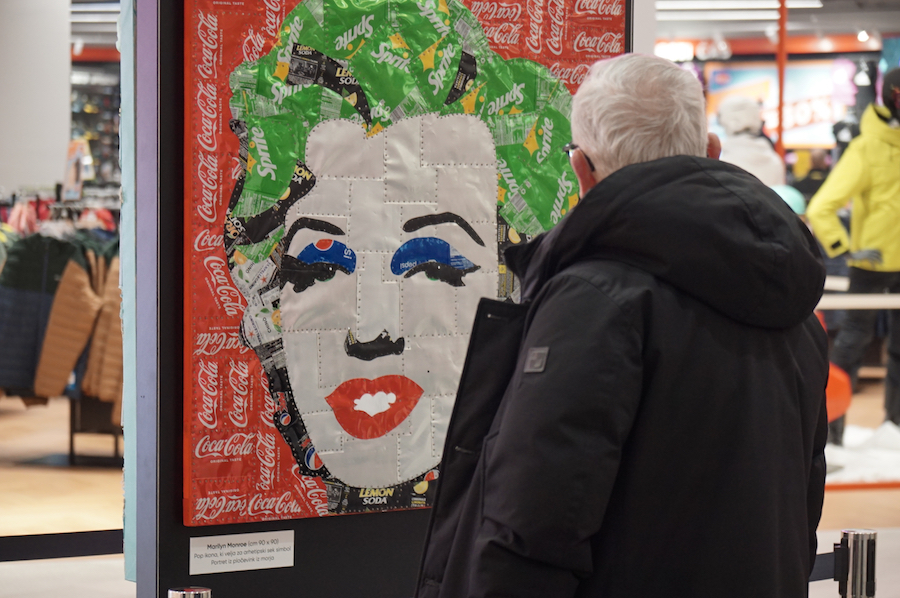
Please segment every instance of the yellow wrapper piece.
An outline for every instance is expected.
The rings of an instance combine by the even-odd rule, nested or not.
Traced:
[[[483,83],[473,90],[467,95],[460,100],[459,100],[466,114],[474,114],[479,92],[485,84]]]
[[[579,200],[579,198],[577,194],[575,194],[568,197],[569,203],[569,208],[570,210],[576,206]]]
[[[274,72],[274,76],[280,80],[285,81],[287,76],[289,72],[289,64],[282,62],[276,62],[276,68]]]
[[[367,133],[367,137],[373,137],[384,130],[384,128],[381,123],[376,123]]]
[[[248,260],[248,258],[238,250],[236,250],[233,255],[234,262],[241,265],[245,264]]]
[[[540,148],[539,144],[537,140],[536,130],[537,128],[537,121],[530,131],[523,145],[530,153],[532,155]]]
[[[404,48],[408,50],[410,49],[400,33],[393,34],[389,38],[392,44],[392,49]]]
[[[413,487],[413,491],[417,494],[423,494],[427,491],[428,485],[428,481],[422,481],[417,484]]]
[[[498,200],[497,198],[498,203],[504,203],[505,201],[505,196],[507,192],[503,187],[498,186]]]
[[[443,38],[421,53],[419,57],[423,64],[423,71],[431,70],[435,68],[435,58],[437,49],[439,45],[443,40]]]
[[[248,154],[247,168],[248,172],[252,174],[253,167],[254,167],[257,162],[258,161],[254,159],[252,154]]]

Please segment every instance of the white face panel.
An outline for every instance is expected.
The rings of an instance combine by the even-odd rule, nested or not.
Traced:
[[[316,186],[288,213],[287,229],[299,218],[330,223],[345,233],[338,236],[303,227],[293,239],[286,252],[304,263],[322,262],[341,265],[329,280],[319,280],[298,293],[289,282],[281,292],[281,312],[289,377],[295,401],[318,455],[334,476],[356,488],[393,486],[417,476],[438,465],[478,299],[497,296],[496,198],[497,172],[492,136],[486,125],[476,117],[427,115],[402,121],[369,139],[358,124],[337,120],[323,122],[311,132],[307,145],[307,164],[317,178]],[[356,348],[347,351],[348,333]]]

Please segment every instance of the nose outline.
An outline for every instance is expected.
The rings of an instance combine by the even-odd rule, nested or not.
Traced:
[[[376,338],[370,341],[362,342],[356,339],[352,333],[348,328],[348,332],[344,342],[344,349],[346,354],[350,357],[366,361],[371,361],[378,358],[390,355],[401,355],[405,347],[405,340],[402,336],[393,341],[387,330],[383,330]]]

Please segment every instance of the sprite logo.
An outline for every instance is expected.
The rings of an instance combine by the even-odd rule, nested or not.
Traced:
[[[277,61],[281,63],[290,63],[292,47],[299,41],[300,35],[303,29],[303,22],[296,15],[290,25],[290,31],[286,43],[277,50],[276,57]],[[281,106],[285,98],[301,90],[303,86],[291,86],[289,89],[283,82],[275,81],[272,85],[270,91],[275,101]]]
[[[506,184],[509,188],[510,193],[514,195],[520,194],[520,188],[513,174],[506,161],[498,155],[497,157],[498,169]]]
[[[434,27],[437,32],[442,36],[445,36],[450,33],[450,28],[443,17],[439,14],[433,8],[424,6],[420,3],[416,2],[416,6],[419,7],[420,15],[428,19]]]
[[[359,23],[349,29],[344,33],[337,37],[335,41],[335,49],[338,50],[350,49],[351,43],[361,36],[371,38],[373,34],[372,22],[374,19],[374,15],[364,15],[361,19]]]
[[[443,51],[443,55],[437,69],[428,74],[428,81],[434,88],[434,95],[437,95],[443,88],[447,70],[451,65],[452,61],[455,56],[455,52],[452,45],[448,45],[446,49]]]
[[[399,69],[406,71],[410,62],[410,58],[405,58],[396,55],[391,52],[390,51],[394,45],[390,42],[382,42],[379,47],[378,51],[371,53],[371,56],[376,59],[379,64],[386,63]]]
[[[251,137],[259,156],[257,174],[262,177],[268,177],[275,182],[276,176],[277,166],[272,162],[263,130],[259,127],[252,127],[250,130]]]
[[[545,117],[543,124],[542,144],[536,158],[538,163],[542,163],[550,154],[551,148],[553,123],[550,119]],[[565,171],[562,175],[565,176]]]
[[[523,92],[525,85],[523,84],[514,84],[511,90],[488,104],[488,114],[491,115],[499,114],[504,108],[510,104],[519,104],[524,102]]]
[[[573,195],[574,187],[574,183],[568,180],[568,171],[564,170],[561,176],[557,179],[558,189],[557,194],[551,214],[551,219],[554,225],[558,223],[569,209],[575,205],[578,199],[577,194]]]

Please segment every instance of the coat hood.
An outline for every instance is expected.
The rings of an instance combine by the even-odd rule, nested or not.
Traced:
[[[871,104],[864,112],[860,122],[860,133],[870,137],[875,137],[899,149],[900,149],[900,128],[895,128],[889,125],[890,113],[886,108]]]
[[[552,230],[523,245],[511,247],[506,252],[507,265],[522,279],[523,301],[533,298],[548,279],[579,260],[606,259],[628,264],[652,274],[738,322],[754,326],[779,329],[797,325],[810,315],[822,295],[825,273],[817,245],[807,228],[776,193],[742,169],[716,160],[685,156],[678,156],[628,166],[610,175],[588,192],[580,203]]]

